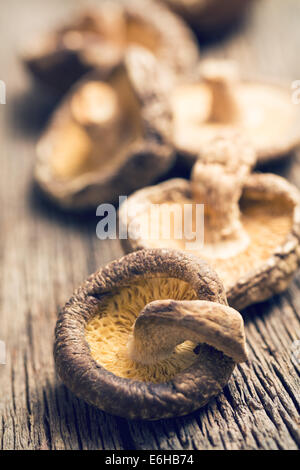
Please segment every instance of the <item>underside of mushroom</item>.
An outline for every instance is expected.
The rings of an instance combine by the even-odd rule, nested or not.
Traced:
[[[194,256],[175,250],[141,250],[114,261],[94,274],[79,288],[60,314],[57,324],[54,353],[57,370],[64,383],[78,396],[108,412],[129,418],[157,419],[186,414],[205,404],[212,397],[219,393],[228,381],[236,363],[246,361],[247,357],[243,320],[238,311],[228,307],[223,287],[216,274],[209,265]]]
[[[82,208],[95,207],[102,202],[114,202],[120,194],[125,194],[146,184],[168,169],[172,162],[173,152],[167,141],[170,133],[170,115],[164,95],[165,87],[164,71],[160,67],[152,54],[141,48],[133,48],[127,51],[125,62],[111,73],[106,80],[102,80],[97,73],[93,73],[78,84],[66,97],[53,116],[37,147],[37,159],[35,173],[38,184],[48,195],[62,206],[72,208]],[[151,77],[154,84],[149,92],[146,80]]]
[[[126,216],[129,228],[129,238],[122,241],[125,251],[145,248],[171,247],[194,253],[208,261],[217,272],[225,286],[229,304],[240,310],[250,304],[264,300],[286,288],[299,265],[300,253],[299,245],[300,231],[299,222],[300,198],[298,190],[281,177],[270,174],[250,174],[250,169],[253,164],[253,153],[249,147],[243,147],[243,140],[228,141],[227,138],[220,137],[212,142],[205,155],[196,164],[193,170],[190,182],[178,179],[170,180],[155,186],[143,189],[133,194],[121,208],[119,214],[121,224]],[[203,218],[199,217],[198,205],[203,206]],[[152,227],[145,236],[145,227]],[[203,237],[197,237],[198,233],[203,233]],[[153,207],[157,208],[153,217]],[[190,224],[191,230],[186,230]]]
[[[180,85],[174,88],[171,98],[171,102],[173,113],[173,141],[176,148],[183,158],[190,164],[194,163],[198,156],[199,152],[203,153],[209,141],[223,131],[230,130],[235,130],[243,134],[254,148],[257,154],[258,164],[289,154],[299,143],[300,117],[299,110],[292,103],[289,88],[269,83],[242,81],[239,76],[239,71],[235,62],[227,60],[208,59],[202,62],[200,71],[202,79],[198,81]]]
[[[121,377],[155,383],[166,382],[202,358],[197,343],[208,344],[227,355],[237,362],[243,362],[246,358],[245,341],[241,317],[235,310],[218,303],[198,300],[195,292],[186,282],[170,278],[149,278],[140,282],[128,285],[111,294],[99,308],[99,312],[87,325],[85,334],[95,360],[108,370]]]
[[[32,39],[23,51],[23,59],[33,74],[43,82],[58,90],[65,91],[87,72],[97,69],[99,74],[103,78],[120,64],[128,47],[135,45],[144,47],[155,55],[160,60],[172,68],[176,74],[189,74],[196,65],[198,58],[198,48],[192,32],[184,25],[182,21],[161,5],[149,0],[119,0],[109,1],[101,1],[97,7],[91,7],[84,10],[59,29],[42,37]]]

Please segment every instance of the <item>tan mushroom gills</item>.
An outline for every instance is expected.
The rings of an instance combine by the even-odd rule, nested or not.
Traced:
[[[135,322],[133,334],[129,341],[128,347],[130,356],[133,360],[146,365],[153,364],[170,356],[173,352],[176,346],[187,340],[197,343],[206,343],[223,352],[237,362],[242,362],[248,359],[245,347],[245,338],[242,317],[237,311],[227,306],[213,302],[198,300],[191,301],[157,300],[146,305]]]
[[[173,278],[148,278],[120,288],[102,301],[99,307],[99,313],[90,320],[86,326],[85,335],[94,359],[108,370],[121,377],[156,383],[168,381],[178,373],[192,365],[201,355],[201,344],[198,348],[196,344],[200,342],[208,343],[238,361],[245,360],[243,322],[238,312],[223,305],[211,302],[198,301],[196,293],[186,282]],[[153,327],[147,340],[145,338],[146,331],[149,327],[148,319],[156,317],[158,322],[153,318]],[[162,339],[165,334],[172,335],[172,341],[167,338],[162,345]],[[181,334],[176,336],[178,328]],[[145,353],[140,354],[144,346]]]
[[[207,59],[200,64],[201,79],[192,83],[184,83],[174,87],[170,99],[173,117],[173,142],[179,152],[184,156],[190,155],[194,161],[200,149],[204,150],[207,142],[221,131],[228,129],[234,129],[243,133],[255,149],[259,160],[263,161],[287,154],[299,144],[299,110],[292,103],[289,88],[270,83],[264,83],[240,80],[236,63],[228,60]]]
[[[247,351],[243,319],[239,312],[228,306],[224,286],[210,265],[197,257],[178,250],[161,249],[151,250],[146,249],[136,251],[111,262],[93,274],[78,288],[59,314],[55,330],[54,359],[58,374],[67,387],[80,398],[106,412],[132,419],[158,419],[183,416],[208,403],[209,399],[218,395],[228,382],[236,364],[247,360]]]
[[[171,226],[171,236],[167,239],[162,235],[166,231],[164,227],[167,221],[160,216],[157,229],[158,237],[149,238],[143,245],[147,248],[168,248],[186,250],[208,261],[218,274],[227,290],[264,263],[286,242],[288,236],[291,232],[293,224],[294,205],[279,195],[269,196],[244,188],[239,204],[240,218],[243,228],[249,238],[249,242],[245,248],[234,254],[236,243],[213,243],[209,244],[204,241],[204,246],[198,249],[194,248],[190,251],[187,247],[187,242],[190,243],[191,239],[175,239]],[[176,203],[171,193],[169,199],[162,194],[160,199],[156,193],[153,199],[153,204],[169,204],[170,211],[174,205],[180,204],[183,208],[185,204],[194,204],[193,198],[183,194],[179,195],[176,185],[173,187]],[[148,223],[151,216],[150,209],[146,208],[137,218],[142,226]],[[193,231],[197,228],[195,218],[193,224]],[[205,227],[208,227],[205,220]]]
[[[180,300],[197,300],[197,295],[188,283],[173,278],[149,278],[123,287],[104,298],[99,307],[99,313],[88,322],[85,331],[85,336],[90,348],[92,357],[105,368],[116,375],[121,377],[156,383],[165,382],[171,379],[178,373],[190,366],[197,360],[198,356],[195,351],[197,344],[187,341],[177,346],[172,354],[168,358],[151,365],[144,365],[132,360],[128,352],[128,342],[132,333],[136,318],[147,304],[158,299],[165,300],[169,299]]]
[[[121,377],[157,383],[168,381],[178,373],[193,364],[201,356],[201,345],[196,348],[198,342],[207,343],[228,355],[238,362],[246,359],[246,352],[244,342],[243,322],[238,312],[226,306],[212,302],[198,301],[195,291],[185,282],[174,278],[148,278],[142,281],[120,288],[102,301],[99,307],[99,313],[88,322],[84,333],[94,359],[108,370]],[[145,329],[149,327],[147,319],[154,316],[153,325],[156,331],[151,331],[149,338],[145,341]],[[172,341],[162,343],[163,332],[172,335]],[[146,341],[144,356],[134,354],[141,351],[141,342]],[[179,336],[176,331],[181,331]]]
[[[87,133],[77,124],[73,122],[66,122],[65,124],[57,128],[53,134],[52,139],[46,142],[42,141],[40,142],[39,146],[45,154],[50,156],[49,161],[51,165],[51,171],[60,179],[68,179],[78,175],[89,166],[92,147],[92,142]]]
[[[51,170],[57,179],[66,180],[94,171],[105,165],[111,165],[116,158],[121,158],[130,143],[141,135],[142,131],[139,103],[131,88],[126,74],[122,72],[111,79],[111,83],[97,80],[90,80],[80,86],[71,97],[69,106],[54,124],[46,139],[42,139],[38,146],[38,151],[49,159]]]
[[[191,182],[181,179],[173,179],[139,191],[128,199],[128,205],[123,207],[120,212],[120,221],[124,217],[122,210],[127,214],[134,208],[140,207],[134,219],[129,217],[128,222],[135,235],[134,241],[130,240],[125,249],[148,248],[146,249],[160,248],[179,249],[193,254],[207,261],[217,272],[227,292],[239,283],[260,272],[261,267],[267,266],[266,271],[278,266],[283,274],[289,268],[282,253],[294,249],[295,240],[294,235],[297,231],[298,198],[297,193],[283,178],[270,174],[248,174],[251,155],[250,147],[239,154],[242,158],[235,163],[228,157],[227,166],[221,157],[229,156],[228,152],[219,152],[225,146],[221,139],[218,146],[214,146],[202,161],[197,162],[193,170]],[[204,221],[198,216],[195,205],[204,203]],[[291,258],[292,273],[296,269],[298,256],[294,254]],[[198,242],[203,240],[196,236],[204,227],[204,244]],[[235,152],[240,152],[241,147],[235,146]],[[283,281],[290,279],[287,273],[286,278],[282,275]],[[193,209],[186,212],[188,220],[185,215],[186,207]],[[153,213],[152,207],[160,208]],[[192,225],[191,232],[185,230]],[[146,228],[144,232],[139,227]],[[279,279],[277,285],[281,285]]]

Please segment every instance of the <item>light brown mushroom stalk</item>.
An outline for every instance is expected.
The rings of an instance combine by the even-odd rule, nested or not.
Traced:
[[[212,100],[210,120],[215,122],[226,123],[230,124],[230,123],[239,121],[239,107],[236,98],[235,88],[237,83],[239,82],[239,76],[237,64],[234,61],[206,59],[201,66],[201,71],[203,79],[208,85],[211,91],[212,96]]]
[[[236,362],[243,362],[247,360],[247,352],[245,344],[245,337],[242,317],[237,311],[227,306],[214,302],[198,300],[188,301],[160,300],[148,303],[138,317],[135,323],[133,334],[128,343],[128,349],[131,359],[142,364],[152,364],[170,356],[176,346],[187,340],[197,343],[207,343],[230,357]]]
[[[241,224],[239,202],[245,181],[255,161],[255,152],[239,135],[229,135],[224,134],[211,142],[204,156],[194,165],[191,177],[191,183],[193,198],[196,203],[204,204],[205,222],[205,252],[209,253],[209,245],[221,244],[220,248],[224,251],[224,243],[227,243],[227,256],[229,249],[233,255],[244,249],[249,244],[249,239]],[[217,255],[216,246],[212,246],[212,254]]]
[[[73,97],[70,104],[72,116],[86,131],[92,139],[97,140],[103,148],[104,142],[108,152],[114,144],[116,137],[121,133],[122,120],[121,105],[116,92],[112,86],[107,83],[99,81],[90,81],[85,84]]]
[[[98,125],[110,123],[114,124],[119,115],[118,97],[112,86],[104,82],[96,81],[89,81],[72,97],[71,104],[71,108],[73,116],[77,121],[83,125],[96,124]]]

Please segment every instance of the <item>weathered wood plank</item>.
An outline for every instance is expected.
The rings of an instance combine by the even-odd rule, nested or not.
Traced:
[[[299,414],[299,368],[291,359],[291,346],[300,337],[300,274],[286,293],[258,306],[250,307],[245,313],[247,335],[250,354],[249,362],[237,367],[231,381],[222,394],[203,409],[187,417],[157,422],[131,422],[107,415],[87,405],[73,396],[56,378],[52,356],[53,333],[57,312],[78,284],[90,273],[122,253],[118,241],[101,242],[95,237],[96,219],[94,215],[74,216],[60,213],[38,197],[31,185],[35,141],[53,103],[46,95],[36,88],[30,90],[30,81],[17,58],[17,47],[29,32],[41,30],[54,24],[74,6],[74,0],[45,2],[9,0],[1,3],[0,78],[6,82],[8,91],[7,105],[0,107],[1,170],[0,175],[1,224],[0,241],[0,338],[6,342],[8,354],[7,364],[0,367],[0,449],[285,449],[295,449],[300,447]],[[297,20],[300,13],[300,6],[298,0],[259,0],[245,26],[219,43],[207,46],[203,53],[236,58],[241,62],[245,74],[274,75],[291,80],[300,79],[300,66],[297,59],[300,42]],[[300,158],[270,169],[286,176],[300,187]]]

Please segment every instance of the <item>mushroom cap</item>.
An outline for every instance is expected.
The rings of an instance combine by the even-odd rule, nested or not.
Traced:
[[[205,239],[204,246],[199,250],[194,248],[191,252],[210,262],[224,284],[229,305],[240,310],[251,304],[266,300],[273,295],[286,289],[300,264],[300,191],[283,178],[272,174],[257,174],[253,173],[246,178],[240,201],[241,221],[244,229],[249,236],[250,243],[244,251],[234,256],[228,256],[227,250],[220,254],[212,256],[211,252],[205,252]],[[186,249],[186,240],[168,239],[163,239],[159,237],[141,237],[138,232],[140,225],[145,226],[151,204],[188,204],[193,202],[191,184],[188,180],[181,179],[174,179],[137,191],[122,205],[119,211],[120,224],[124,223],[126,216],[130,232],[128,238],[121,241],[126,252],[140,249],[169,247],[191,251]],[[164,223],[160,218],[159,234]]]
[[[183,84],[174,88],[171,99],[171,105],[173,112],[173,144],[183,160],[191,166],[196,161],[200,154],[204,153],[208,142],[220,133],[235,130],[243,133],[254,148],[257,155],[257,162],[263,164],[286,155],[295,149],[300,144],[300,113],[298,108],[292,103],[290,89],[285,85],[276,83],[241,81],[236,80],[231,91],[234,95],[237,116],[231,121],[223,122],[211,118],[213,100],[210,85],[203,82]],[[216,61],[217,68],[220,61]]]
[[[108,1],[102,1],[97,7],[86,9],[72,18],[70,22],[57,30],[38,38],[32,38],[21,54],[26,65],[34,76],[57,91],[65,91],[83,75],[92,70],[97,69],[100,76],[105,76],[122,61],[126,48],[131,45],[140,45],[152,51],[160,61],[171,67],[178,75],[191,73],[199,59],[199,50],[193,34],[179,18],[162,5],[149,0],[115,0],[114,2]]]
[[[148,419],[152,420],[188,414],[197,408],[206,404],[211,397],[219,393],[227,382],[234,368],[235,362],[229,356],[206,344],[199,345],[199,353],[192,365],[174,376],[171,380],[163,383],[155,383],[121,377],[113,373],[94,360],[85,333],[86,326],[102,309],[109,295],[114,295],[119,289],[149,279],[173,279],[187,283],[194,293],[195,302],[201,302],[229,310],[227,314],[231,325],[226,334],[229,340],[236,335],[244,343],[243,323],[240,315],[228,307],[223,287],[216,274],[206,263],[194,256],[180,251],[164,249],[142,250],[132,253],[112,262],[94,274],[77,290],[61,312],[56,324],[54,354],[57,371],[62,380],[77,396],[109,413],[132,419]],[[170,314],[170,306],[174,300],[162,301],[162,306],[158,313],[161,319]],[[144,310],[143,321],[147,321],[147,315],[155,315],[155,301]],[[175,325],[182,312],[181,304],[175,315]],[[244,352],[241,359],[245,360]]]
[[[119,195],[125,195],[149,183],[169,169],[173,161],[174,153],[169,142],[171,119],[165,95],[168,85],[168,71],[162,69],[152,54],[145,49],[135,47],[128,50],[124,63],[117,68],[104,80],[100,78],[97,72],[93,72],[81,81],[67,94],[62,103],[54,113],[37,146],[37,158],[35,168],[35,179],[45,194],[62,207],[75,210],[93,208],[104,202],[116,202]],[[147,88],[151,77],[151,93]]]
[[[233,23],[244,13],[251,0],[170,0],[161,0],[171,8],[175,12],[179,14],[198,31],[201,35],[208,36],[213,34],[218,31],[225,29]]]

